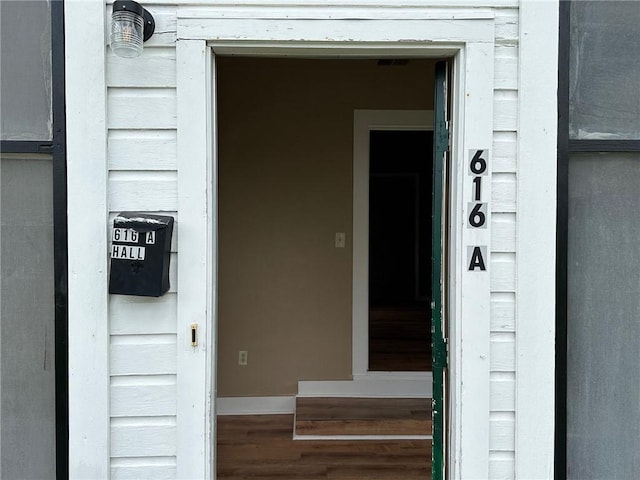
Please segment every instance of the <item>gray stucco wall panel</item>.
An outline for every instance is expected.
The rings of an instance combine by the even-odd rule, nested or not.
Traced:
[[[45,157],[35,158],[3,157],[0,163],[0,268],[1,272],[0,305],[0,478],[55,478],[55,416],[53,234],[52,189],[52,159]]]

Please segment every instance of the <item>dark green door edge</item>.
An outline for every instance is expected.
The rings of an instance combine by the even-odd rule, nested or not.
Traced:
[[[433,433],[432,456],[432,480],[441,480],[445,478],[445,464],[444,397],[445,371],[447,367],[447,356],[445,336],[443,325],[443,248],[444,240],[443,219],[447,217],[443,214],[444,167],[448,146],[448,134],[446,108],[447,68],[447,62],[438,62],[435,69],[434,124],[434,135],[432,209],[432,276],[431,309],[433,394],[432,407]]]

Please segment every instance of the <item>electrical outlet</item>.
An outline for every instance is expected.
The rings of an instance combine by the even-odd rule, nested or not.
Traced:
[[[248,362],[248,351],[239,351],[238,354],[238,364],[241,366],[247,366]]]

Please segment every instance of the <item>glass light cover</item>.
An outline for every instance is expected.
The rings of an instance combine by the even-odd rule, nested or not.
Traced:
[[[134,12],[124,11],[113,12],[111,26],[111,47],[115,54],[121,57],[130,58],[137,57],[142,53],[143,47],[143,25],[144,27],[143,17]]]

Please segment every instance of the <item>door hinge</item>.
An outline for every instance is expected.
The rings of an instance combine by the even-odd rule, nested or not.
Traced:
[[[448,367],[449,349],[448,339],[446,336],[443,340],[444,346],[444,352],[443,367],[446,368]]]

